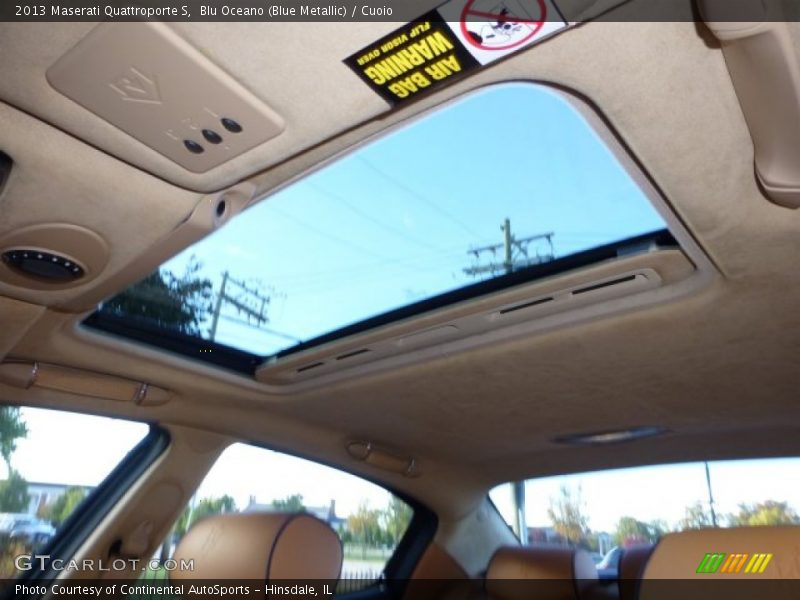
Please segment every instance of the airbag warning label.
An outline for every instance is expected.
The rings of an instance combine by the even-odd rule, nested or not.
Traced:
[[[343,61],[374,90],[393,105],[412,99],[428,89],[450,83],[460,76],[533,44],[567,26],[552,0],[452,0],[400,28]]]

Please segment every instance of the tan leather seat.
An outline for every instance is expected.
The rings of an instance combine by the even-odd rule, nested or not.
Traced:
[[[504,547],[499,549],[490,561],[486,577],[486,591],[489,598],[500,600],[517,600],[535,598],[539,600],[572,600],[583,597],[597,582],[597,571],[591,557],[584,551],[565,547],[543,546],[531,546],[529,547]]]
[[[194,560],[194,571],[170,571],[170,580],[333,580],[339,579],[343,556],[341,540],[329,525],[308,514],[270,513],[234,513],[209,517],[195,524],[180,542],[173,556],[179,565],[182,560]]]
[[[418,562],[408,583],[403,596],[404,600],[436,600],[461,599],[475,597],[482,598],[482,581],[471,580],[463,569],[445,549],[436,543],[431,543]]]
[[[800,581],[790,583],[782,580],[800,580],[800,526],[776,526],[721,529],[705,529],[688,531],[666,535],[656,546],[645,568],[639,594],[640,600],[662,600],[678,597],[682,600],[697,600],[724,596],[728,600],[759,597],[771,600],[796,599],[800,596]],[[707,554],[723,554],[713,572],[698,572]],[[735,582],[730,580],[748,580]]]
[[[651,544],[628,547],[623,549],[619,559],[618,578],[619,596],[621,600],[634,600],[638,597],[640,582],[646,565],[655,547]]]

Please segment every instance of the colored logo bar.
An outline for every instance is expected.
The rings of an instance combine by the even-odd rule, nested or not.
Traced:
[[[750,574],[760,574],[764,572],[767,566],[773,557],[772,553],[741,554],[739,553],[728,554],[724,553],[706,553],[704,557],[697,568],[696,573],[701,574],[737,574],[741,573]]]

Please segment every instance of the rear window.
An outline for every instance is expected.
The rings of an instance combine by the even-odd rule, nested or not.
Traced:
[[[787,458],[674,464],[576,474],[528,480],[524,484],[524,535],[519,537],[528,544],[550,544],[581,547],[591,553],[599,569],[615,570],[620,548],[656,542],[665,533],[700,528],[800,524],[800,487],[797,483],[800,472],[800,458]],[[520,526],[516,518],[513,483],[495,487],[490,493],[490,498],[508,523],[517,532]]]

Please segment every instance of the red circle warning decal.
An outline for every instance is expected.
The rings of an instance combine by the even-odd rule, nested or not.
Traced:
[[[542,29],[547,17],[547,8],[545,0],[538,0],[532,10],[526,7],[518,0],[468,0],[461,14],[460,25],[462,34],[469,43],[480,49],[490,51],[509,50],[526,44]]]

